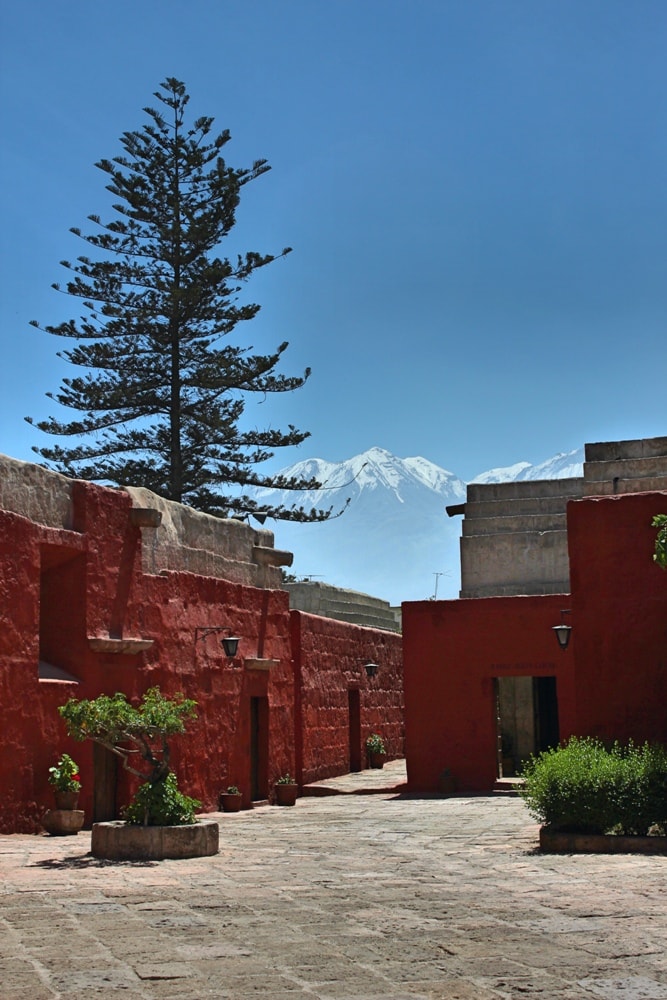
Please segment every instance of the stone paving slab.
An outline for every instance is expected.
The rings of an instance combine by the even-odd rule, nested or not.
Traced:
[[[81,1000],[116,995],[138,1000],[199,1000],[203,998],[290,1000],[460,1000],[667,1000],[667,859],[654,856],[541,855],[536,848],[538,830],[520,799],[501,797],[422,798],[377,792],[370,795],[342,794],[321,798],[300,798],[293,809],[266,807],[234,814],[213,814],[220,824],[220,854],[208,858],[155,862],[108,862],[90,856],[90,832],[63,838],[21,835],[0,837],[0,1000]],[[348,786],[365,779],[350,775]]]

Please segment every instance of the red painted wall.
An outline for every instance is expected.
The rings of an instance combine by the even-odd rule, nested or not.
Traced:
[[[140,530],[130,524],[131,498],[122,492],[78,481],[74,485],[74,531],[54,530],[0,510],[0,833],[37,831],[45,809],[53,804],[47,769],[64,750],[80,764],[82,784],[81,807],[90,823],[94,808],[93,746],[89,743],[77,744],[68,739],[56,708],[71,697],[89,698],[121,691],[133,700],[155,684],[168,696],[179,692],[198,701],[198,719],[188,736],[174,740],[172,762],[183,791],[201,800],[203,810],[216,810],[219,792],[232,783],[243,789],[245,806],[251,802],[251,699],[263,699],[267,758],[259,776],[262,786],[255,798],[267,797],[279,775],[304,768],[297,720],[306,714],[311,728],[304,743],[309,774],[342,774],[340,752],[328,721],[321,725],[312,718],[312,701],[318,718],[327,720],[340,709],[340,691],[346,692],[352,665],[375,649],[380,662],[386,645],[391,649],[391,670],[384,675],[398,686],[394,692],[382,681],[368,701],[367,718],[379,721],[381,705],[385,704],[393,754],[401,753],[400,637],[340,623],[319,635],[319,623],[307,623],[296,631],[305,637],[307,648],[294,650],[288,595],[183,572],[142,573]],[[152,649],[132,655],[93,651],[88,637],[152,639]],[[196,628],[226,625],[241,638],[237,658],[226,659],[217,636],[196,637]],[[77,677],[80,683],[38,680],[38,662],[41,658]],[[132,782],[121,770],[118,781],[117,806],[130,801]],[[302,693],[295,682],[302,676],[307,689]],[[327,650],[335,640],[338,652]]]
[[[297,778],[300,783],[309,783],[353,770],[355,754],[350,752],[350,692],[357,692],[360,716],[356,750],[362,769],[368,766],[365,751],[365,739],[373,732],[379,733],[385,741],[389,758],[404,757],[403,720],[402,643],[400,635],[292,611],[292,640],[300,699],[297,708]],[[377,674],[369,679],[364,666],[368,661],[378,664]]]
[[[571,735],[596,735],[608,740],[667,740],[667,574],[651,561],[656,530],[650,527],[653,514],[667,511],[667,493],[650,493],[578,500],[568,504],[568,535],[572,595],[496,598],[404,604],[403,616],[406,753],[410,790],[438,792],[444,769],[450,769],[460,790],[489,791],[495,782],[497,749],[493,678],[504,676],[556,676],[561,740]],[[560,609],[572,609],[566,621],[574,628],[568,651],[559,650],[550,627],[560,622]]]
[[[571,725],[573,708],[572,654],[558,649],[551,627],[560,621],[560,609],[569,605],[563,595],[545,597],[492,598],[403,604],[403,615],[406,752],[409,788],[413,791],[433,792],[440,791],[443,772],[449,769],[459,790],[478,791],[491,789],[496,777],[497,755],[496,710],[493,678],[508,676],[556,676],[561,730]]]
[[[568,508],[568,537],[573,605],[573,649],[576,659],[577,731],[606,739],[667,741],[667,573],[652,561],[656,531],[651,525],[654,514],[667,513],[667,493],[654,492],[573,501]]]

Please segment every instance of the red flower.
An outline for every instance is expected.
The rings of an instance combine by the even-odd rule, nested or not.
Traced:
[[[77,781],[75,782],[80,782],[80,778],[78,774],[74,774],[73,776],[72,774],[72,780]]]

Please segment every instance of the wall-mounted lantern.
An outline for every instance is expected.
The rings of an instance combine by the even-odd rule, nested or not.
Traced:
[[[372,678],[376,675],[379,668],[378,664],[374,662],[367,662],[363,665],[365,670],[368,678]]]
[[[231,627],[217,626],[215,627],[197,627],[195,630],[196,639],[203,639],[210,634],[222,632],[226,633],[221,640],[221,645],[227,658],[234,658],[237,653],[240,638],[232,635]]]
[[[560,647],[563,651],[567,649],[570,639],[572,630],[572,626],[566,625],[563,620],[563,616],[572,612],[569,610],[561,610],[561,624],[552,627]]]

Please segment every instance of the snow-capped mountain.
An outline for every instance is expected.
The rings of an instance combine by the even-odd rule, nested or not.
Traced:
[[[375,447],[344,462],[333,463],[320,459],[308,459],[283,470],[283,474],[317,479],[323,486],[320,490],[297,494],[299,506],[341,510],[349,497],[350,505],[342,516],[319,524],[274,522],[275,546],[294,552],[293,572],[298,578],[311,577],[337,586],[364,592],[398,604],[405,600],[422,600],[437,594],[438,598],[456,598],[460,588],[459,554],[460,518],[449,519],[444,507],[466,501],[466,484],[462,479],[422,457],[398,458],[382,448]],[[579,476],[583,474],[583,449],[556,456],[536,466],[524,462],[479,474],[472,482],[481,483]],[[256,491],[255,495],[259,502],[292,506],[296,496],[288,490]]]
[[[471,483],[490,483],[516,481],[552,479],[581,477],[583,473],[584,449],[580,448],[571,452],[561,453],[537,465],[532,465],[526,462],[520,462],[508,467],[490,470],[475,477]]]

